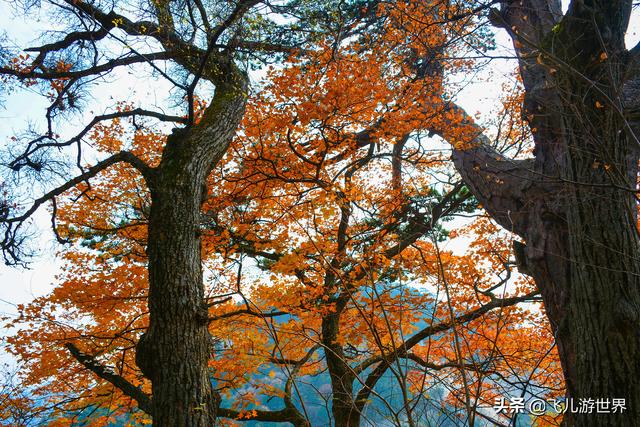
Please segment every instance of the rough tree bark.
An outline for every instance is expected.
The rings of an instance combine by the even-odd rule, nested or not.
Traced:
[[[535,147],[533,159],[516,161],[504,157],[492,149],[487,138],[466,119],[473,132],[471,144],[464,149],[454,149],[453,158],[455,165],[476,196],[499,224],[520,236],[525,241],[513,243],[520,270],[533,277],[542,295],[547,315],[554,333],[566,381],[567,395],[575,400],[582,398],[626,398],[626,411],[616,414],[565,414],[564,424],[568,426],[640,426],[640,274],[636,187],[639,145],[631,111],[637,108],[637,48],[626,51],[624,37],[632,6],[631,1],[574,0],[563,17],[558,0],[520,0],[501,2],[501,9],[492,11],[492,22],[510,32],[519,58],[520,71],[525,89],[524,115],[533,132]]]
[[[348,298],[343,296],[337,303],[336,312],[323,317],[322,322],[322,341],[326,359],[327,367],[330,377],[332,389],[332,413],[335,426],[346,427],[359,427],[360,414],[355,405],[354,398],[353,386],[356,376],[353,370],[349,364],[342,345],[338,343],[340,320],[340,316],[346,305]]]
[[[39,207],[80,183],[90,180],[102,171],[119,162],[126,162],[142,174],[150,191],[151,208],[148,220],[149,327],[138,343],[135,361],[152,384],[152,396],[105,368],[96,357],[82,352],[81,347],[69,342],[64,345],[78,362],[137,402],[140,409],[152,415],[154,426],[204,427],[214,425],[216,416],[237,417],[239,412],[226,409],[218,410],[219,400],[212,387],[208,363],[211,353],[211,341],[207,326],[209,322],[202,275],[200,230],[202,201],[206,195],[206,178],[225,152],[242,118],[247,95],[248,78],[236,64],[235,49],[291,52],[290,47],[261,40],[244,40],[242,36],[253,37],[244,31],[243,17],[259,2],[255,0],[210,3],[154,1],[132,9],[129,2],[101,2],[66,0],[50,4],[51,11],[64,14],[72,21],[61,39],[25,50],[37,53],[26,68],[18,68],[10,64],[0,63],[0,77],[38,83],[48,91],[53,86],[61,88],[47,109],[47,130],[25,143],[24,149],[8,165],[15,173],[24,168],[41,171],[40,153],[77,146],[78,167],[82,173],[34,200],[32,206],[23,212],[9,212],[6,206],[0,206],[0,248],[7,263],[20,264],[23,255],[21,227]],[[154,108],[124,109],[96,116],[78,133],[68,140],[59,137],[51,117],[75,103],[75,89],[86,81],[99,81],[112,70],[137,64],[155,72],[183,93],[188,105],[187,117],[163,114]],[[153,168],[127,150],[119,152],[87,168],[82,163],[83,140],[95,126],[110,119],[147,117],[186,126],[173,132],[163,150],[160,164]],[[215,86],[215,95],[199,121],[195,120],[194,97],[200,81],[206,81]],[[256,411],[254,419],[273,420],[276,416],[303,426],[305,421],[290,401],[285,411]],[[119,56],[98,42],[110,36],[122,43],[125,52]],[[189,76],[169,76],[157,62],[170,61]],[[156,52],[139,52],[128,42],[145,38]],[[132,18],[118,13],[131,8]],[[70,68],[58,67],[64,57]],[[208,15],[209,7],[216,10],[216,16]],[[54,206],[52,224],[56,227]],[[188,20],[181,14],[188,9]]]
[[[148,233],[149,281],[149,327],[137,346],[136,361],[143,372],[152,382],[152,411],[154,426],[209,426],[214,423],[219,401],[212,388],[208,362],[211,353],[207,306],[205,299],[201,261],[200,223],[201,205],[206,195],[206,179],[212,169],[225,152],[234,135],[243,113],[246,97],[246,77],[231,69],[229,81],[218,85],[214,99],[200,123],[187,131],[176,131],[169,137],[159,166],[154,171],[149,183],[151,194],[151,208]]]
[[[151,415],[155,426],[208,426],[214,424],[216,416],[268,422],[289,422],[297,426],[308,426],[309,422],[296,407],[292,394],[294,377],[306,360],[295,366],[285,388],[284,409],[272,411],[252,410],[250,415],[232,409],[218,408],[219,400],[213,390],[207,364],[211,350],[201,265],[200,218],[207,176],[226,150],[241,119],[246,99],[247,78],[233,61],[249,62],[267,52],[287,54],[298,52],[319,34],[333,27],[334,17],[340,16],[340,37],[350,37],[344,28],[358,28],[359,6],[345,15],[344,2],[326,2],[322,16],[313,2],[282,2],[275,6],[256,0],[212,1],[93,1],[61,0],[45,2],[44,16],[68,18],[69,24],[58,33],[45,35],[43,40],[51,42],[24,49],[35,56],[22,55],[9,62],[4,41],[0,49],[0,78],[28,87],[35,85],[50,102],[44,118],[46,125],[42,133],[19,142],[24,145],[7,166],[15,173],[48,170],[44,161],[54,150],[53,163],[58,163],[58,151],[75,147],[79,175],[35,198],[29,208],[0,199],[0,251],[8,264],[21,264],[26,257],[23,231],[31,215],[45,203],[53,202],[52,227],[56,231],[55,199],[80,183],[87,182],[116,163],[125,162],[140,172],[149,188],[151,207],[148,217],[149,327],[137,345],[136,361],[142,372],[152,382],[152,396],[101,364],[100,357],[85,352],[81,339],[65,342],[65,347],[77,362],[136,401],[140,409]],[[185,97],[185,116],[164,114],[155,106],[120,109],[95,116],[73,137],[66,139],[57,131],[62,112],[78,108],[78,94],[116,70],[134,65],[141,67],[172,85],[172,95]],[[121,151],[89,167],[83,164],[84,141],[99,124],[115,119],[147,117],[185,127],[174,131],[165,145],[159,166],[153,168],[131,152]],[[196,123],[195,97],[202,94],[200,82],[208,82],[217,90],[200,123]],[[246,20],[261,2],[262,14],[270,19]],[[41,2],[20,2],[37,8]],[[52,87],[58,92],[51,100]]]

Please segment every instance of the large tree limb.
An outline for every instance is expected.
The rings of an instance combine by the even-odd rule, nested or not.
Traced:
[[[457,169],[465,182],[471,189],[473,193],[490,215],[504,228],[519,235],[523,235],[526,228],[526,206],[529,202],[527,195],[531,186],[538,180],[533,168],[533,159],[515,160],[507,157],[500,153],[491,146],[491,142],[481,129],[462,108],[454,104],[450,104],[448,110],[453,114],[456,125],[452,127],[448,126],[433,130],[453,145],[452,158]]]
[[[152,414],[152,403],[151,398],[138,387],[134,385],[120,375],[115,374],[112,370],[96,361],[94,357],[79,350],[79,348],[72,343],[66,343],[65,346],[72,356],[86,368],[94,373],[100,378],[107,381],[116,387],[125,395],[135,400],[139,408],[148,414]]]
[[[527,219],[525,207],[528,203],[526,196],[528,189],[534,182],[531,178],[533,174],[532,168],[533,160],[515,160],[504,157],[485,142],[475,147],[462,150],[454,149],[452,156],[455,166],[475,196],[495,221],[507,230],[522,236],[525,232]]]
[[[224,319],[243,315],[256,317],[263,318],[268,318],[287,315],[291,313],[284,311],[260,312],[255,311],[251,309],[241,309],[209,317],[207,322],[213,322]]]
[[[240,421],[252,421],[275,422],[289,422],[296,426],[304,426],[305,424],[300,423],[300,416],[299,412],[286,408],[274,411],[254,410],[241,411],[225,408],[218,408],[217,416],[224,418],[228,418]]]

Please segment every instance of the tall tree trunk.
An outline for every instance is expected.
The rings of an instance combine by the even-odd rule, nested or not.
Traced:
[[[568,298],[565,319],[569,345],[572,349],[572,359],[566,360],[571,370],[567,383],[569,394],[575,398],[626,398],[625,416],[575,414],[575,425],[640,425],[640,248],[636,222],[634,189],[637,172],[637,151],[624,127],[623,119],[615,109],[623,109],[621,104],[603,107],[602,94],[595,93],[582,82],[578,84],[566,85],[572,92],[563,96],[567,134],[567,166],[564,170],[567,191],[566,208],[568,279]],[[616,73],[615,65],[608,64],[601,72]],[[631,164],[627,161],[630,157],[635,158]]]
[[[206,194],[207,176],[223,155],[234,135],[243,113],[246,96],[246,78],[237,75],[227,84],[219,84],[214,98],[199,124],[187,130],[176,130],[168,139],[160,164],[154,171],[149,183],[152,202],[148,228],[149,296],[148,300],[150,319],[149,328],[138,343],[136,361],[142,371],[152,382],[152,414],[154,426],[167,427],[206,427],[214,425],[219,399],[212,387],[208,361],[211,354],[211,341],[208,329],[208,312],[204,292],[201,254],[202,248],[200,236],[201,206]]]
[[[532,276],[541,292],[557,345],[566,381],[567,395],[578,408],[581,399],[625,399],[626,408],[616,414],[597,414],[595,410],[565,414],[564,424],[568,426],[640,426],[640,241],[638,236],[635,193],[638,159],[637,135],[623,112],[639,101],[623,94],[630,86],[623,37],[631,5],[628,1],[574,1],[563,18],[557,1],[527,0],[504,3],[500,12],[494,11],[493,21],[509,31],[521,56],[520,69],[525,88],[525,115],[534,133],[536,159],[515,161],[503,157],[489,147],[489,141],[477,130],[473,148],[454,151],[454,162],[465,180],[493,218],[507,229],[520,235],[527,244],[515,243],[516,255],[521,271]]]
[[[161,183],[152,194],[152,205],[149,224],[149,243],[147,251],[149,258],[149,307],[151,318],[150,326],[138,349],[147,355],[151,369],[146,372],[151,378],[153,387],[153,414],[154,426],[207,426],[213,423],[217,402],[212,390],[210,375],[207,368],[210,353],[206,303],[205,304],[201,263],[201,246],[198,232],[203,180],[187,168],[169,173],[162,169],[158,178]]]
[[[520,235],[526,243],[515,242],[516,256],[521,272],[532,276],[541,292],[557,345],[566,381],[567,394],[577,405],[581,398],[605,399],[624,398],[627,406],[622,414],[565,414],[565,425],[624,426],[640,425],[640,303],[640,247],[636,225],[636,204],[631,181],[619,181],[620,174],[608,173],[615,165],[626,164],[625,151],[619,148],[630,145],[616,132],[596,136],[609,153],[620,152],[616,159],[594,154],[580,137],[569,138],[561,143],[565,148],[561,162],[566,165],[561,176],[549,177],[540,163],[508,161],[483,146],[453,153],[456,165],[466,181],[494,219],[507,229]],[[584,133],[575,129],[566,131],[573,136]]]
[[[343,298],[336,305],[336,311],[324,316],[322,320],[322,342],[332,387],[332,412],[335,427],[359,427],[360,415],[354,401],[354,397],[353,388],[355,379],[355,375],[349,365],[344,353],[342,346],[338,341],[340,322],[340,316],[347,300]]]

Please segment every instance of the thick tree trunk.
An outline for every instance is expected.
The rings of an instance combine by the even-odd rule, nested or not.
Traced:
[[[151,378],[153,387],[153,414],[154,426],[209,426],[213,423],[218,402],[213,393],[210,376],[207,366],[210,353],[207,311],[204,296],[201,262],[201,246],[199,236],[200,209],[203,181],[187,168],[183,168],[172,176],[163,170],[158,178],[162,182],[152,194],[152,205],[149,226],[149,306],[151,317],[150,326],[138,348],[139,355],[147,359],[140,366],[147,364],[143,372]]]
[[[622,398],[626,400],[626,410],[620,415],[575,414],[575,425],[622,426],[640,425],[640,248],[636,220],[636,204],[634,192],[637,173],[637,151],[616,108],[623,105],[609,105],[606,109],[595,106],[602,94],[596,94],[583,84],[566,85],[574,96],[563,95],[567,136],[567,165],[563,174],[567,182],[566,217],[567,230],[568,296],[564,326],[568,331],[564,341],[572,348],[567,386],[570,397],[579,398]],[[607,65],[606,72],[616,75],[615,65]]]
[[[640,247],[636,225],[635,200],[631,184],[627,179],[624,185],[617,181],[612,182],[602,158],[585,149],[584,139],[578,138],[579,145],[566,150],[566,178],[545,178],[539,163],[515,162],[500,160],[483,147],[454,153],[456,164],[476,195],[501,225],[523,237],[527,245],[518,242],[515,246],[520,270],[532,276],[541,292],[556,341],[566,381],[567,393],[577,409],[581,399],[625,399],[626,409],[619,414],[570,413],[565,413],[565,425],[590,426],[640,426],[640,265],[638,258]],[[625,145],[614,133],[610,134],[610,144],[603,142],[601,146],[619,147]],[[624,155],[617,160],[609,158],[611,164],[624,163]],[[515,179],[501,180],[510,176]]]
[[[149,261],[149,328],[137,345],[136,362],[152,384],[152,414],[154,426],[167,427],[208,427],[214,425],[219,399],[212,386],[208,362],[211,352],[207,304],[205,299],[201,258],[202,247],[200,238],[201,206],[206,194],[207,177],[212,169],[224,154],[242,117],[246,96],[246,79],[238,73],[228,82],[219,84],[214,98],[199,124],[188,130],[177,130],[168,138],[160,164],[154,171],[148,182],[152,201],[148,229],[147,253]]]
[[[623,416],[602,415],[598,416],[578,414],[575,418],[576,425],[623,426],[640,425],[640,281],[638,236],[633,222],[631,194],[605,187],[597,188],[577,188],[567,215],[569,233],[570,285],[566,328],[570,331],[569,342],[575,353],[575,360],[568,360],[573,366],[568,384],[570,395],[575,397],[614,398],[625,398],[627,407]]]
[[[492,150],[485,136],[477,136],[471,149],[454,151],[454,160],[459,171],[494,219],[507,229],[520,235],[527,244],[515,244],[520,271],[532,276],[541,292],[557,345],[566,381],[567,393],[579,413],[566,412],[563,423],[568,426],[640,426],[640,243],[638,235],[635,193],[638,158],[637,136],[624,114],[638,100],[622,96],[626,88],[625,52],[622,37],[630,2],[575,2],[560,22],[559,1],[526,0],[518,2],[505,2],[500,13],[494,13],[494,19],[511,33],[521,56],[520,69],[525,87],[525,115],[534,132],[536,158],[528,161],[510,161]],[[625,399],[626,408],[618,413],[598,414],[595,408],[580,410],[580,399]]]

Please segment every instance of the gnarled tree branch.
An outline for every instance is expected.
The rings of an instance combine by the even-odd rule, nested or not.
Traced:
[[[121,376],[116,374],[109,368],[101,364],[92,356],[81,351],[77,346],[72,343],[66,343],[65,346],[72,356],[86,368],[90,370],[100,378],[107,381],[116,387],[125,395],[135,400],[139,408],[148,414],[151,414],[152,403],[151,398],[138,387],[132,384],[127,380]]]

